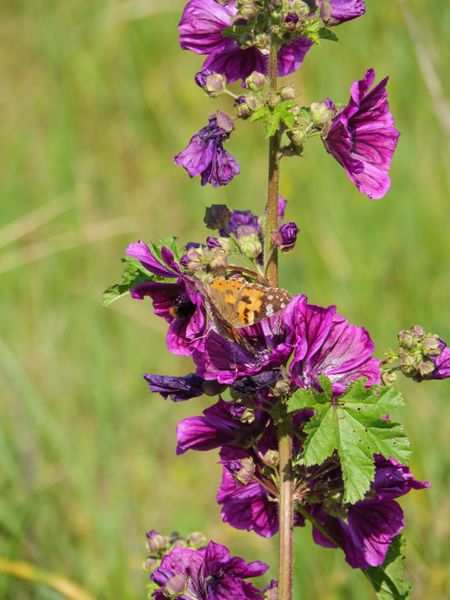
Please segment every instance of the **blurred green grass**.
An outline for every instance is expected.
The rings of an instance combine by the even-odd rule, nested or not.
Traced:
[[[258,127],[240,126],[229,146],[241,163],[242,175],[224,190],[203,189],[170,161],[217,106],[191,83],[201,59],[179,50],[176,37],[177,11],[160,1],[160,12],[151,13],[156,3],[88,0],[3,0],[0,9],[0,99],[1,115],[0,232],[1,326],[0,359],[0,555],[29,561],[79,582],[100,600],[144,598],[145,575],[141,572],[146,529],[202,531],[247,557],[275,563],[275,543],[222,525],[214,499],[220,476],[215,453],[174,457],[176,421],[205,407],[204,400],[174,406],[148,394],[142,372],[186,373],[190,361],[172,358],[164,349],[165,325],[151,316],[151,307],[125,300],[106,310],[100,304],[100,292],[120,275],[119,257],[130,240],[155,238],[174,233],[184,242],[203,238],[202,215],[207,204],[224,202],[237,208],[261,209],[264,204],[266,157],[261,148],[263,133]],[[350,83],[372,65],[380,78],[389,72],[391,105],[402,135],[392,170],[392,191],[382,202],[371,202],[360,196],[318,142],[309,146],[302,161],[293,159],[284,165],[282,192],[289,199],[288,218],[299,222],[302,232],[298,250],[282,262],[283,284],[321,304],[335,303],[347,318],[370,329],[380,355],[392,343],[398,330],[417,322],[449,339],[450,270],[448,144],[419,70],[397,2],[368,0],[368,16],[340,28],[341,43],[314,50],[295,79],[307,103],[328,96],[345,101]],[[415,448],[413,465],[416,476],[432,480],[432,491],[412,494],[404,501],[409,545],[408,575],[415,581],[415,598],[448,599],[450,542],[449,513],[449,384],[401,385],[409,401],[404,421]],[[340,554],[313,546],[307,529],[296,532],[296,587],[299,599],[352,600],[372,597],[363,576],[347,568]],[[447,74],[450,5],[443,0],[426,3],[415,0],[409,3],[442,76]],[[0,598],[7,600],[56,600],[56,593],[0,575]],[[61,213],[43,227],[26,229],[20,219],[38,209]],[[21,239],[8,225],[25,229]]]

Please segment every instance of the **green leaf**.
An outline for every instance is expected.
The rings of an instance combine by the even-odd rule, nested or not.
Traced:
[[[307,466],[321,464],[335,452],[339,455],[343,476],[345,493],[344,501],[353,504],[364,498],[375,476],[374,454],[380,454],[387,459],[392,457],[403,463],[407,463],[410,455],[409,442],[400,424],[384,418],[404,403],[400,394],[391,388],[376,386],[367,389],[364,379],[357,381],[340,397],[330,401],[327,391],[323,394],[314,393],[315,404],[303,393],[292,396],[289,408],[299,406],[316,410],[316,414],[305,427],[306,437],[299,462]],[[324,381],[321,385],[327,387]]]
[[[317,403],[316,398],[315,392],[311,389],[297,389],[294,393],[289,399],[288,404],[288,412],[295,412],[300,411],[306,409],[314,409]]]
[[[404,579],[405,539],[401,536],[397,536],[393,541],[387,554],[384,564],[379,567],[373,567],[369,568],[364,572],[374,588],[378,599],[381,600],[409,600],[411,597],[412,587],[410,582]]]
[[[332,41],[338,41],[338,38],[336,34],[331,30],[325,27],[324,27],[320,29],[318,33],[320,38],[322,39],[326,39]]]
[[[172,237],[164,238],[160,239],[157,244],[150,242],[148,245],[153,254],[155,255],[158,260],[161,260],[161,251],[163,247],[169,248],[174,255],[176,261],[178,262],[181,257],[181,252],[178,246],[178,241],[176,237],[170,236]]]
[[[145,269],[137,260],[128,257],[121,260],[125,263],[125,267],[120,283],[112,285],[103,292],[102,299],[103,306],[108,306],[120,298],[128,294],[134,288],[143,283],[150,281],[156,281],[158,279]]]
[[[266,130],[266,136],[267,138],[271,137],[279,130],[281,126],[285,126],[288,130],[294,127],[296,118],[291,109],[297,105],[296,100],[286,100],[281,102],[271,109],[267,106],[262,106],[256,109],[252,114],[249,119],[250,122],[254,122],[259,120],[263,120]]]

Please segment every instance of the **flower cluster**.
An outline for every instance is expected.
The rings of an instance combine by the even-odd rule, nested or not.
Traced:
[[[189,271],[189,261],[176,262],[169,248],[162,248],[160,259],[142,242],[130,246],[127,253],[137,259],[150,272],[176,281],[144,283],[131,291],[138,300],[147,295],[153,299],[154,313],[169,321],[168,346],[173,353],[190,354],[194,364],[194,371],[186,376],[144,375],[152,391],[177,402],[204,395],[219,397],[202,415],[184,418],[177,426],[177,455],[191,450],[204,451],[219,449],[223,476],[217,496],[223,520],[231,526],[269,537],[278,531],[279,483],[276,418],[278,403],[301,390],[321,390],[325,376],[337,401],[356,381],[364,380],[367,388],[381,384],[381,363],[374,355],[374,345],[367,331],[339,315],[334,306],[324,307],[311,304],[304,295],[291,296],[286,306],[248,326],[226,330],[215,311],[210,309],[211,299],[205,291],[206,271]],[[388,456],[375,455],[375,477],[366,496],[353,505],[345,501],[343,476],[338,456],[334,455],[316,467],[296,466],[294,496],[297,508],[294,525],[302,527],[305,523],[305,511],[314,524],[314,541],[327,547],[341,547],[351,567],[364,569],[382,564],[391,542],[404,527],[403,513],[395,499],[413,490],[429,486],[414,478],[408,468]],[[260,234],[261,221],[249,211],[233,212],[220,204],[207,209],[205,221],[225,238],[232,236],[239,240],[242,233]],[[308,409],[296,413],[292,422],[295,456],[301,457],[306,426],[315,413]],[[167,566],[167,574],[156,582],[166,585],[175,576]],[[280,219],[286,204],[280,200]],[[268,287],[267,302],[275,291]],[[181,561],[181,550],[172,556]]]
[[[374,356],[374,345],[368,332],[339,314],[336,307],[312,304],[301,292],[294,295],[277,287],[276,254],[294,249],[300,229],[295,222],[285,220],[286,201],[279,195],[278,174],[281,159],[302,156],[308,139],[320,136],[326,151],[336,159],[358,190],[373,200],[383,197],[390,188],[389,170],[399,137],[387,99],[387,77],[376,84],[373,68],[352,84],[347,105],[339,105],[328,98],[305,107],[298,103],[299,94],[292,83],[278,88],[276,77],[290,75],[300,68],[309,50],[322,39],[337,39],[333,27],[365,15],[365,0],[189,0],[179,23],[180,46],[206,58],[194,81],[213,99],[223,93],[233,99],[234,117],[217,110],[173,160],[204,185],[216,187],[228,185],[241,170],[237,161],[225,148],[238,120],[262,123],[270,140],[269,199],[263,216],[214,203],[206,210],[205,225],[214,232],[204,243],[188,243],[181,252],[175,240],[149,245],[141,241],[128,246],[125,272],[121,283],[108,289],[108,301],[129,291],[135,300],[151,299],[154,313],[168,323],[166,340],[169,352],[192,359],[191,372],[184,376],[145,374],[151,392],[178,403],[203,396],[214,397],[200,415],[187,417],[178,423],[176,453],[219,450],[222,479],[216,496],[224,523],[269,538],[278,532],[283,507],[281,490],[287,474],[294,505],[292,526],[302,527],[311,522],[314,542],[327,548],[341,548],[350,567],[364,569],[380,567],[404,526],[404,513],[396,500],[413,490],[425,489],[430,485],[415,478],[408,467],[409,443],[401,425],[389,416],[402,404],[402,398],[392,387],[397,371],[417,381],[450,378],[450,351],[442,339],[416,326],[399,334],[399,348],[381,362]],[[273,600],[278,594],[276,580],[262,591],[247,580],[265,574],[268,565],[231,556],[228,549],[196,533],[184,540],[150,531],[147,535],[153,598],[189,600]],[[283,456],[281,440],[288,435],[292,456]],[[280,568],[280,589],[286,576]],[[228,87],[239,80],[242,86]]]
[[[212,541],[208,542],[202,534],[192,534],[185,540],[176,535],[169,538],[162,536],[153,530],[147,533],[147,544],[150,554],[144,566],[150,571],[153,591],[151,597],[157,600],[231,600],[263,600],[265,590],[260,590],[247,580],[264,574],[268,569],[268,565],[259,561],[248,563],[240,557],[232,557],[228,548]],[[273,589],[277,582],[273,582],[268,589]]]
[[[269,88],[267,75],[270,40],[278,39],[278,76],[285,76],[297,70],[315,40],[312,25],[319,23],[331,27],[365,14],[365,3],[361,0],[323,0],[309,3],[292,1],[288,8],[274,7],[267,20],[262,17],[268,10],[257,6],[258,2],[202,0],[191,0],[186,6],[179,26],[181,47],[207,57],[202,69],[196,76],[196,81],[212,98],[225,92],[235,98],[236,118],[265,121],[270,134],[275,118],[289,142],[284,148],[283,156],[301,155],[306,141],[316,135],[321,135],[326,149],[343,167],[360,192],[373,199],[380,199],[390,188],[389,169],[399,136],[387,102],[386,77],[371,90],[375,77],[374,69],[368,69],[363,78],[351,85],[351,97],[347,106],[339,108],[329,99],[313,104],[309,107],[300,107],[295,100],[297,94],[293,86],[285,86],[274,96],[273,90]],[[223,142],[228,139],[234,127],[232,119],[222,112],[210,116],[208,125],[194,135],[186,149],[175,157],[175,162],[185,168],[191,177],[200,175],[202,185],[210,184],[215,187],[228,184],[239,171],[237,160],[223,148]],[[226,85],[240,79],[248,92],[236,96]],[[273,242],[283,249],[290,246],[276,235]],[[284,233],[287,238],[294,236],[294,229],[285,226]]]

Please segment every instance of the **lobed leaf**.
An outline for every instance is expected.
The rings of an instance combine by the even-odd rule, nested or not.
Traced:
[[[371,567],[364,571],[375,590],[378,600],[408,600],[411,598],[412,588],[411,582],[404,579],[405,539],[399,534],[393,541],[390,547],[383,565],[379,567]]]

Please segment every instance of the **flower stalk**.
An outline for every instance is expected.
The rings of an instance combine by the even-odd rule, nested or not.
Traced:
[[[278,427],[280,488],[279,493],[279,572],[278,595],[279,600],[291,600],[292,596],[293,532],[293,492],[292,469],[292,440],[288,415],[283,410],[283,415]],[[265,235],[266,263],[266,276],[271,286],[279,287],[278,256],[278,248],[273,243],[273,234],[278,231],[279,224],[278,205],[280,173],[280,161],[281,127],[269,138],[268,190],[266,214]],[[278,47],[273,41],[270,49],[269,72],[270,90],[275,96],[278,92],[277,69]]]

